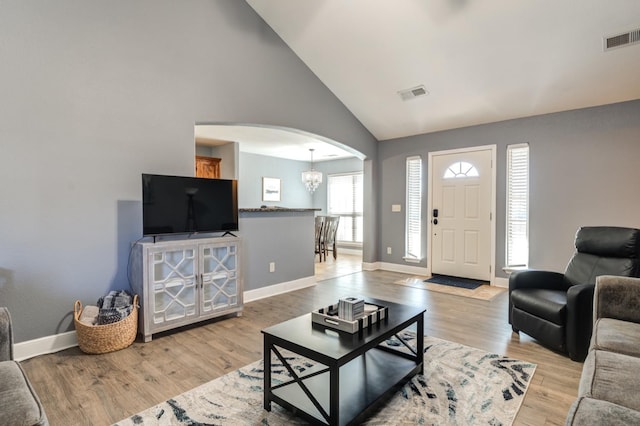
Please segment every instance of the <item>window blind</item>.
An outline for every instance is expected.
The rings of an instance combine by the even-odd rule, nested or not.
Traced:
[[[422,162],[421,157],[416,156],[406,158],[406,219],[405,242],[405,258],[418,260],[422,257],[421,246],[421,235],[422,219],[421,215],[422,193]]]
[[[507,146],[507,201],[506,224],[506,267],[527,266],[529,250],[528,235],[529,193],[529,144],[517,144]]]

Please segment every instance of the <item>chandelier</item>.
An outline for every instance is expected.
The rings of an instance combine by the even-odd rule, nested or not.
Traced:
[[[308,149],[311,153],[311,169],[307,171],[302,171],[302,181],[309,192],[313,193],[318,187],[322,182],[322,173],[313,169],[313,153],[314,149]]]

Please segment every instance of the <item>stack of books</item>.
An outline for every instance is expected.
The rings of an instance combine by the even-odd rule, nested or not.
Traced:
[[[344,320],[353,321],[358,319],[364,316],[364,299],[356,297],[349,297],[345,298],[341,298],[339,301],[338,310],[338,314],[339,318]]]

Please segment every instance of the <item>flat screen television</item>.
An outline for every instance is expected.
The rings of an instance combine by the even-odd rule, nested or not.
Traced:
[[[179,234],[229,232],[238,230],[237,180],[183,177],[147,174],[142,174],[143,218],[143,236],[153,236],[171,234]]]

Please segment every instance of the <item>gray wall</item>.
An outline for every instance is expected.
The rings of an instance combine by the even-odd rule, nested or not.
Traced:
[[[405,204],[405,160],[407,156],[420,154],[424,161],[424,188],[427,188],[427,160],[429,152],[457,148],[497,144],[497,233],[496,266],[501,277],[505,254],[505,183],[506,145],[527,142],[530,146],[530,267],[563,271],[572,253],[575,233],[579,226],[598,225],[628,226],[640,228],[640,199],[637,195],[637,186],[640,181],[640,100],[606,106],[551,114],[386,141],[379,143],[379,205],[379,252],[381,261],[401,264],[404,244],[404,214],[391,213],[391,204]],[[427,200],[424,196],[424,246],[426,249]],[[383,247],[393,246],[393,255],[387,255]],[[420,266],[427,266],[424,259]]]
[[[314,212],[240,212],[238,236],[242,237],[244,268],[244,290],[253,290],[274,284],[289,283],[293,281],[314,276]],[[275,272],[269,272],[269,266],[271,262],[275,263]]]
[[[240,158],[239,145],[237,142],[232,142],[223,145],[212,147],[212,153],[214,157],[221,158],[221,179],[239,179],[239,156]]]
[[[309,208],[313,207],[312,195],[305,188],[301,180],[301,172],[309,168],[309,163],[273,157],[241,152],[239,166],[240,170],[238,188],[239,208],[257,208],[262,205],[295,208]],[[262,177],[281,178],[281,201],[262,201]]]
[[[315,212],[295,212],[240,212],[239,234],[243,239],[243,256],[245,260],[244,276],[245,290],[252,290],[275,284],[286,283],[314,275],[313,233]],[[322,185],[311,195],[301,181],[301,172],[310,168],[310,162],[288,160],[274,157],[240,152],[239,208],[256,208],[262,205],[295,208],[326,208],[326,174],[362,170],[362,161],[357,159],[338,160],[315,163],[314,167],[325,174]],[[281,178],[281,202],[262,201],[262,177]],[[270,273],[268,267],[270,262],[276,262],[276,272]],[[318,204],[317,199],[323,200]]]
[[[16,343],[73,329],[71,314],[75,299],[91,304],[110,289],[127,287],[127,265],[130,243],[141,236],[141,173],[194,175],[194,124],[204,122],[243,122],[296,128],[349,144],[372,160],[378,151],[373,137],[253,11],[245,2],[234,0],[192,0],[184,3],[171,0],[104,1],[100,0],[4,0],[0,17],[0,96],[0,303],[9,307],[15,323]]]
[[[256,208],[262,205],[295,208],[320,208],[326,214],[327,200],[327,176],[330,174],[354,172],[363,170],[363,160],[353,158],[318,162],[314,163],[314,168],[323,173],[323,184],[312,194],[307,191],[301,181],[301,173],[311,167],[311,162],[297,161],[243,152],[238,153],[239,172],[237,177],[225,177],[224,173],[232,159],[234,155],[227,155],[225,149],[229,146],[238,146],[238,142],[214,147],[197,145],[195,154],[222,158],[226,163],[222,165],[223,179],[239,178],[239,208]],[[282,193],[280,202],[262,200],[262,177],[281,178],[281,187]]]
[[[290,160],[268,156],[241,152],[240,159],[239,208],[256,208],[262,205],[295,208],[316,208],[322,210],[317,214],[326,214],[327,204],[327,175],[363,171],[363,160],[352,158],[318,162],[314,162],[314,168],[323,173],[323,182],[313,193],[309,193],[301,181],[301,173],[311,167],[311,162]],[[281,178],[281,202],[262,201],[262,177]]]

